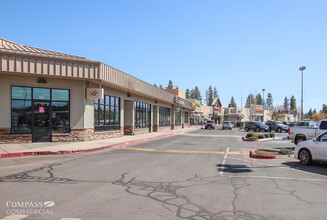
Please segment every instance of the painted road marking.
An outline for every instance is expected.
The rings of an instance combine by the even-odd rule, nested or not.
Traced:
[[[61,218],[63,219],[59,219],[62,220],[82,220],[79,218]]]
[[[225,165],[228,153],[229,153],[229,148],[230,150],[229,146],[226,150],[223,161],[221,165],[221,166],[220,170],[219,175],[223,175],[225,167]]]
[[[11,215],[10,215],[1,219],[0,220],[20,220],[25,218],[29,216],[27,215],[21,215],[13,214]],[[9,212],[8,214],[10,214]]]
[[[130,150],[138,151],[149,152],[161,152],[178,153],[201,154],[225,154],[225,158],[227,154],[240,154],[240,152],[229,152],[209,151],[203,151],[185,150],[159,150],[155,149],[139,148],[129,147],[124,146],[119,148],[119,149]],[[228,148],[227,148],[228,150],[230,149]]]

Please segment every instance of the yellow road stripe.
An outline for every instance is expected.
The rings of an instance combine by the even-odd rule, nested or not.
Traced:
[[[206,154],[240,154],[240,152],[227,152],[210,151],[202,151],[184,150],[159,150],[153,149],[139,148],[127,147],[124,146],[119,148],[119,149],[132,150],[136,151],[153,152],[162,152],[179,153],[189,153]]]

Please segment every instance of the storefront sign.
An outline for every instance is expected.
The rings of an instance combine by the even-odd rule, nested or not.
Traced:
[[[44,113],[44,107],[39,107],[39,113]]]
[[[181,97],[175,96],[174,98],[174,102],[177,104],[184,105],[185,104],[184,101],[179,98]]]
[[[219,112],[220,109],[218,108],[214,108],[215,113],[216,112]]]
[[[87,88],[86,94],[86,98],[89,99],[104,99],[104,89],[100,88]]]

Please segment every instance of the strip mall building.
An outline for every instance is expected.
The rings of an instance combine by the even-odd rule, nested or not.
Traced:
[[[171,93],[136,78],[101,62],[87,59],[83,57],[60,53],[18,44],[0,38],[0,143],[13,143],[59,141],[85,141],[154,132],[171,129],[180,129],[189,127],[189,112],[192,108],[192,103]]]

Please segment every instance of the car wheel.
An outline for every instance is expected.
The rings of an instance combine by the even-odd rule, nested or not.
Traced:
[[[245,131],[248,132],[249,130],[249,128],[245,128]]]
[[[281,127],[280,129],[279,127],[277,130],[278,133],[281,133],[282,131]]]
[[[270,127],[268,131],[271,132],[271,128]]]
[[[260,132],[260,128],[256,128],[255,131],[256,132]]]
[[[304,149],[299,152],[299,157],[298,157],[300,161],[301,164],[304,165],[310,165],[312,161],[312,157],[310,152],[308,151],[310,150]]]
[[[297,137],[295,140],[295,145],[297,145],[297,144],[306,140],[305,137]]]

